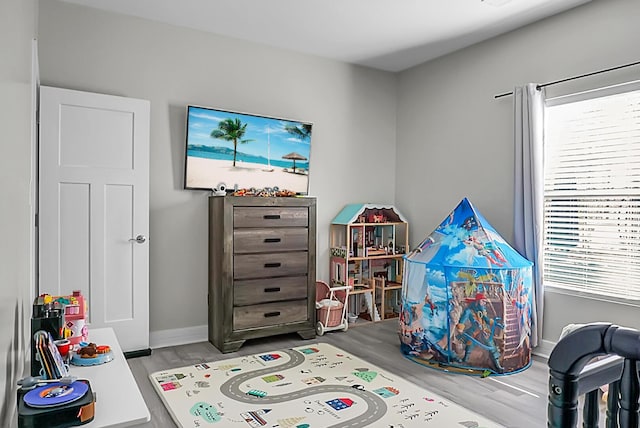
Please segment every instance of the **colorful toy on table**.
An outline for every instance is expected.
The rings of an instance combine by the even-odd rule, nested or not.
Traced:
[[[92,421],[95,415],[95,397],[89,381],[72,376],[66,376],[53,380],[44,380],[39,377],[27,377],[18,381],[17,401],[18,427],[67,427],[83,425]]]
[[[43,294],[37,297],[34,303],[34,318],[44,317],[48,316],[46,312],[55,311],[61,311],[64,320],[64,323],[59,335],[61,339],[68,339],[72,345],[76,345],[81,342],[88,340],[88,330],[86,324],[87,312],[88,308],[85,300],[80,291],[75,290],[71,295],[61,296],[52,296],[47,294]]]
[[[56,301],[60,303],[64,308],[65,325],[68,330],[64,337],[74,345],[88,341],[88,330],[86,325],[87,309],[86,302],[80,291],[75,290],[70,296],[59,296],[55,297]]]
[[[113,354],[110,347],[107,345],[97,345],[94,343],[81,342],[78,349],[73,354],[71,360],[71,364],[81,366],[86,366],[103,364],[113,360]]]
[[[90,343],[85,346],[80,348],[77,352],[82,358],[94,358],[98,355],[103,354],[110,352],[110,347],[106,345],[97,346],[95,343]]]
[[[63,360],[66,360],[72,348],[71,342],[67,339],[61,339],[59,340],[55,340],[54,343],[58,350]]]

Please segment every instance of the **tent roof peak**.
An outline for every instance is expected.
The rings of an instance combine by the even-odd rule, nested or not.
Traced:
[[[448,215],[434,231],[430,234],[406,257],[407,261],[428,264],[433,264],[441,266],[454,266],[460,268],[507,269],[533,265],[532,263],[523,257],[505,241],[472,204],[467,198],[463,198],[453,211]]]

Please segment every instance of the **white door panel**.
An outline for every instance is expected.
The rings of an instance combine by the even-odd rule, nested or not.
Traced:
[[[148,236],[149,138],[149,101],[47,87],[42,87],[40,103],[39,212],[39,293],[65,295],[80,289],[89,303],[89,335],[92,327],[113,327],[124,351],[148,349],[148,242],[138,243],[130,239],[139,235]]]
[[[44,268],[57,262],[59,281],[55,283],[49,280],[41,281],[40,291],[42,294],[44,284],[50,284],[56,288],[45,287],[51,295],[54,291],[57,295],[68,294],[68,290],[80,290],[85,297],[90,301],[90,228],[90,196],[91,188],[88,183],[58,183],[59,199],[59,220],[57,230],[52,230],[50,250],[45,253],[41,245],[40,278],[47,279],[42,274],[49,275]],[[59,243],[59,248],[54,247],[56,238]],[[41,227],[41,238],[45,229]],[[57,255],[57,260],[49,257]],[[55,274],[52,270],[51,275]]]
[[[134,138],[133,126],[134,122],[133,113],[124,111],[102,110],[95,108],[87,108],[86,106],[62,105],[60,109],[60,120],[63,125],[60,130],[61,134],[61,140],[65,142],[60,148],[60,165],[69,167],[76,166],[83,168],[126,169],[131,170],[135,167],[133,160]],[[86,143],[91,140],[91,144]]]
[[[134,283],[134,275],[132,259],[134,255],[134,244],[129,240],[135,232],[133,225],[133,187],[118,185],[106,187],[105,197],[107,208],[105,212],[105,228],[104,263],[105,271],[104,275],[105,283],[104,319],[108,322],[120,322],[134,319],[133,304],[136,298]],[[113,210],[112,207],[126,207],[126,209]]]

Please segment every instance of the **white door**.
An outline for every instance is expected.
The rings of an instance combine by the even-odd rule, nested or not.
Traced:
[[[149,184],[149,101],[42,86],[40,94],[39,178],[39,294],[64,295],[80,290],[88,303],[89,340],[92,328],[113,327],[124,352],[147,350],[149,346],[148,274]]]

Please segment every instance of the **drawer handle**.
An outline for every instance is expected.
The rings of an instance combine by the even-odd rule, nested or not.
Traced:
[[[264,291],[265,293],[274,292],[278,292],[280,291],[280,287],[273,287],[269,288],[265,288]]]
[[[275,312],[270,312],[264,313],[264,317],[266,318],[271,317],[276,317],[280,315],[280,311],[273,311]]]
[[[264,241],[266,243],[276,243],[281,242],[281,238],[265,238]]]
[[[263,218],[267,220],[277,220],[281,218],[282,217],[278,214],[272,214],[268,215],[264,215]]]
[[[277,262],[273,263],[265,263],[264,266],[266,268],[276,268],[281,267],[281,263],[280,262]]]

